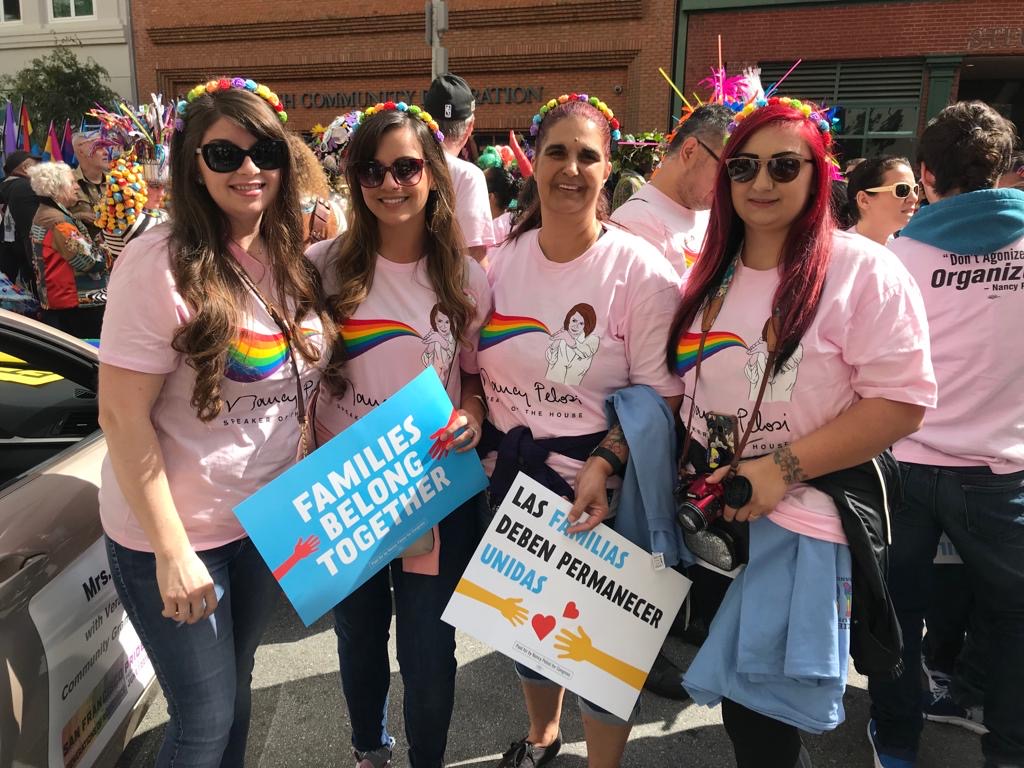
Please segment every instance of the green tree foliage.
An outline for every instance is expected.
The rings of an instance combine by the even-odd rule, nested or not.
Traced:
[[[41,148],[45,145],[47,128],[51,120],[62,131],[65,119],[70,119],[73,126],[78,127],[84,113],[98,104],[111,105],[119,97],[109,86],[110,79],[108,71],[90,57],[83,63],[69,46],[59,45],[46,55],[33,59],[30,65],[13,75],[0,75],[0,102],[9,98],[17,110],[22,100],[28,105],[33,131],[33,141]]]

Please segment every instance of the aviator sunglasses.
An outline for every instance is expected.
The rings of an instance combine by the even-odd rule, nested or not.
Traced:
[[[355,175],[360,185],[365,188],[373,188],[380,187],[384,182],[386,175],[390,172],[395,182],[401,186],[414,186],[419,183],[425,163],[424,159],[409,157],[400,157],[390,165],[385,165],[375,160],[362,161],[354,164]]]
[[[760,158],[739,156],[731,158],[725,161],[727,175],[733,182],[746,183],[755,179],[759,173],[762,164],[766,164],[769,177],[776,183],[789,183],[796,179],[803,163],[813,164],[812,160],[797,156],[789,156],[775,157],[765,160]]]
[[[246,157],[251,158],[256,167],[265,171],[277,170],[283,167],[287,153],[287,149],[285,140],[265,139],[256,142],[247,151],[230,142],[221,140],[206,144],[196,150],[196,154],[200,154],[211,171],[218,173],[228,173],[238,170],[242,165]]]
[[[919,184],[911,184],[904,182],[888,185],[864,190],[869,193],[873,193],[891,191],[894,197],[901,199],[905,199],[912,193],[916,195],[919,193]]]

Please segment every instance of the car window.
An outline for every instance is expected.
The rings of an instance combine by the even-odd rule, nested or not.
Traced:
[[[96,432],[99,428],[96,392],[90,367],[69,365],[64,360],[58,373],[54,349],[37,340],[15,342],[4,336],[0,336],[0,487]]]

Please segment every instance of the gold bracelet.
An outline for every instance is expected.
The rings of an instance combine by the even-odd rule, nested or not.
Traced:
[[[483,409],[485,417],[489,411],[487,403],[485,399],[482,395],[477,394],[473,394],[470,398],[475,398],[479,400]]]

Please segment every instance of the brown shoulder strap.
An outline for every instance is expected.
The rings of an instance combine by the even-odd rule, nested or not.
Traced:
[[[325,239],[328,233],[330,216],[333,214],[329,203],[322,198],[318,197],[310,216],[309,235],[310,242],[319,242]]]

